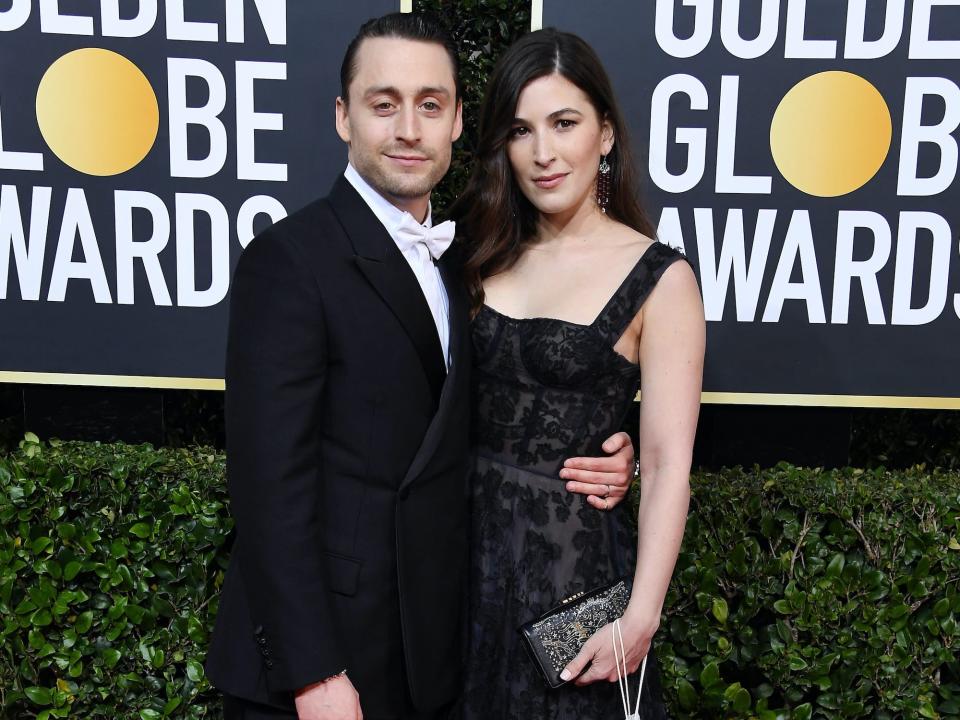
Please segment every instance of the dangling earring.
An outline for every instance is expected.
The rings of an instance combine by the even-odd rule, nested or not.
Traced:
[[[603,213],[606,214],[610,199],[611,167],[607,161],[606,155],[602,155],[597,178],[597,192],[596,190],[597,203]]]

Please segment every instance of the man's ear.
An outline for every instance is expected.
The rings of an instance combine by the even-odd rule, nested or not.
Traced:
[[[463,127],[463,120],[462,116],[463,106],[462,99],[458,99],[455,114],[455,119],[451,137],[451,142],[455,142],[459,138],[462,133]]]
[[[337,133],[344,142],[349,144],[351,139],[350,132],[350,127],[347,103],[343,98],[337,96],[336,103],[336,116],[335,120]]]

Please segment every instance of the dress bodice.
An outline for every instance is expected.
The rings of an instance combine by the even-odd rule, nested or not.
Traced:
[[[601,443],[620,427],[635,398],[640,382],[640,367],[613,349],[668,266],[684,255],[656,241],[649,246],[594,321],[587,326],[553,318],[514,319],[483,305],[472,324],[474,363],[474,445],[479,455],[555,478],[566,457],[599,454]]]

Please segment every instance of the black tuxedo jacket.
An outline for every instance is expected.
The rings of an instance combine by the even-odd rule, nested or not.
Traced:
[[[232,288],[226,374],[226,416],[229,494],[237,531],[207,662],[207,674],[220,690],[242,698],[290,708],[295,690],[346,669],[358,691],[365,715],[389,715],[402,709],[406,691],[419,711],[433,709],[453,699],[459,690],[467,534],[469,352],[467,298],[455,271],[442,259],[440,266],[449,299],[452,366],[448,375],[434,322],[415,275],[382,225],[351,185],[341,176],[329,195],[278,223],[254,239],[239,259]]]

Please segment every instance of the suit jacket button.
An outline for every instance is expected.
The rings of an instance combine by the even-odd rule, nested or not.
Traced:
[[[260,636],[263,632],[263,626],[261,625],[257,625],[253,632],[255,636]]]
[[[269,658],[265,660],[265,664],[268,669],[272,669],[273,665],[273,661]]]

